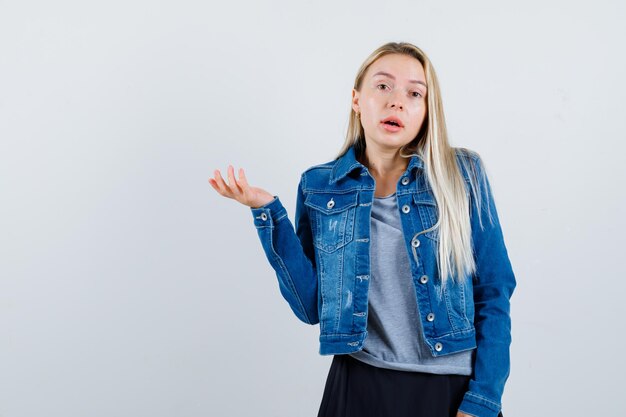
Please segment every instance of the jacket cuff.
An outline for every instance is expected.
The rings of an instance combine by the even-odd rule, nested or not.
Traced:
[[[252,214],[254,218],[254,224],[256,228],[267,227],[271,227],[275,223],[287,216],[287,212],[278,196],[274,196],[274,199],[262,206],[255,208],[250,208]]]
[[[466,392],[462,401],[458,409],[460,411],[475,417],[498,417],[500,414],[501,406],[498,404],[488,399],[471,392]]]

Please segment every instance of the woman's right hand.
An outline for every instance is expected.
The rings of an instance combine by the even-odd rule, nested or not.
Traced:
[[[228,178],[228,183],[225,182],[217,168],[214,172],[215,178],[209,178],[209,182],[216,191],[223,196],[234,199],[243,204],[252,208],[258,208],[272,201],[274,196],[261,188],[249,186],[246,179],[243,168],[239,168],[239,180],[235,179],[233,166],[229,164],[227,172]]]

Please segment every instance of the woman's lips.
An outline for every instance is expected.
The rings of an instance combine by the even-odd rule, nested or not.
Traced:
[[[384,129],[388,132],[394,133],[400,131],[402,128],[399,126],[393,125],[386,123],[381,123]]]

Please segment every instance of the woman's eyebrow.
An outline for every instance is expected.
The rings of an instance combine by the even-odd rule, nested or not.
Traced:
[[[380,72],[374,73],[372,77],[379,75],[381,75],[385,76],[394,80],[396,79],[393,75],[383,71],[378,71]],[[414,80],[409,80],[409,82],[414,83],[420,84],[427,88],[426,83],[422,82],[424,81]]]

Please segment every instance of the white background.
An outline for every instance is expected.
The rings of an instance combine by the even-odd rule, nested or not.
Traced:
[[[427,51],[440,79],[451,143],[478,151],[485,161],[518,285],[512,299],[513,336],[511,373],[503,398],[504,416],[623,416],[624,338],[624,217],[626,68],[624,50],[626,9],[623,2],[372,1],[178,2],[134,1],[0,1],[0,417],[223,416],[316,416],[331,358],[318,353],[319,328],[299,322],[279,293],[276,277],[262,250],[249,208],[218,195],[206,181],[217,167],[224,173],[228,164],[245,168],[249,182],[281,197],[293,221],[298,175],[311,165],[333,160],[343,141],[350,108],[350,92],[358,67],[372,50],[389,41],[409,41]]]

